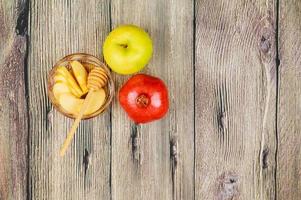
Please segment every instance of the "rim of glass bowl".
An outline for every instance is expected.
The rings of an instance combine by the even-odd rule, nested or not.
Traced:
[[[49,72],[48,75],[47,83],[48,95],[53,106],[56,110],[65,116],[74,119],[76,118],[76,115],[66,112],[60,105],[57,100],[54,96],[52,89],[53,89],[54,82],[53,78],[55,73],[58,66],[65,66],[69,68],[68,63],[71,61],[76,60],[82,62],[91,64],[97,67],[101,67],[104,69],[108,76],[108,83],[105,89],[106,91],[106,99],[104,104],[95,112],[89,115],[84,115],[82,119],[84,120],[93,118],[105,112],[110,105],[113,99],[115,92],[115,88],[111,73],[108,67],[98,58],[92,55],[85,53],[74,53],[66,56],[62,58],[57,61]]]

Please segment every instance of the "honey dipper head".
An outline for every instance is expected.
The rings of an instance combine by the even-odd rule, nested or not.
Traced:
[[[98,90],[105,86],[108,80],[108,77],[104,69],[100,67],[94,67],[90,72],[88,76],[88,80],[87,83],[88,89]]]

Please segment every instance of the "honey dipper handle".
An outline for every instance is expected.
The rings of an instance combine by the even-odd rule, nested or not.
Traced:
[[[66,151],[74,136],[74,135],[83,115],[89,104],[93,93],[94,93],[93,90],[90,90],[86,97],[82,107],[80,111],[71,128],[60,150],[60,156],[62,156],[63,157]]]

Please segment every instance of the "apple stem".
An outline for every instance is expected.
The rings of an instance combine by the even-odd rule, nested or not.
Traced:
[[[144,108],[148,106],[150,101],[149,97],[145,94],[141,94],[136,98],[136,102],[139,107]]]
[[[124,47],[122,48],[127,48],[129,46],[126,44],[121,44],[120,46]]]

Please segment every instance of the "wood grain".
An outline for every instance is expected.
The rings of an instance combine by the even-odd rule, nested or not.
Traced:
[[[279,57],[280,61],[279,72],[278,124],[278,140],[279,146],[278,150],[277,185],[277,199],[301,199],[301,183],[300,179],[301,175],[301,126],[300,124],[301,120],[301,59],[301,23],[300,19],[301,15],[301,2],[296,0],[292,1],[285,0],[280,2],[279,29]]]
[[[168,115],[162,120],[143,125],[134,125],[129,119],[115,100],[112,111],[112,199],[136,199],[165,199],[193,199],[194,193],[194,151],[193,84],[193,0],[170,0],[166,1],[156,0],[151,1],[143,0],[112,0],[112,28],[122,24],[136,24],[145,29],[150,35],[154,44],[154,54],[151,61],[143,72],[152,75],[159,77],[165,81],[169,88],[170,108]],[[130,77],[116,75],[117,89]]]
[[[32,0],[30,4],[30,43],[28,63],[28,75],[30,92],[29,97],[30,121],[30,195],[30,199],[55,199],[60,200],[69,199],[110,199],[110,113],[108,112],[92,120],[82,122],[73,141],[64,158],[60,158],[59,153],[59,149],[64,140],[73,120],[68,119],[53,109],[47,96],[47,74],[56,61],[68,54],[79,52],[86,52],[101,58],[101,46],[103,41],[109,30],[109,1],[105,0],[99,1],[86,1],[82,0],[70,1],[61,0],[45,1]]]
[[[301,3],[297,0],[221,0],[217,1],[207,0],[90,0],[54,0],[50,1],[28,0],[0,0],[0,191],[0,199],[55,199],[59,200],[80,199],[111,199],[115,200],[140,199],[208,199],[219,200],[290,199],[294,200],[301,199],[301,157],[300,153],[301,139],[301,82],[301,38]],[[169,87],[170,110],[165,119],[148,124],[136,125],[130,121],[115,99],[111,110],[96,118],[82,122],[65,157],[60,159],[59,150],[73,121],[54,110],[47,96],[47,74],[56,61],[66,55],[77,52],[85,52],[102,58],[102,44],[110,29],[125,23],[131,23],[141,26],[151,35],[154,43],[154,56],[143,72],[163,79]],[[117,90],[130,77],[114,74]],[[277,55],[281,64],[277,70]],[[277,2],[280,6],[277,20]]]
[[[245,200],[264,199],[275,199],[275,161],[276,139],[275,121],[276,111],[276,48],[275,44],[276,16],[276,1],[270,0],[257,0],[253,1],[227,0],[215,1],[205,0],[196,2],[196,77],[195,81],[196,123],[196,152],[195,199],[215,199],[220,200],[241,199]]]
[[[27,19],[28,9],[26,1],[18,0],[11,1],[7,0],[1,0],[0,3],[0,85],[0,158],[0,199],[6,200],[7,199],[25,199],[27,195],[27,142],[28,136],[27,115],[25,71],[26,50],[27,46]]]

